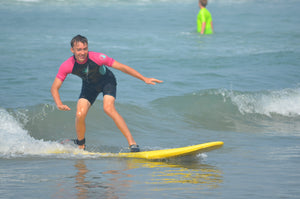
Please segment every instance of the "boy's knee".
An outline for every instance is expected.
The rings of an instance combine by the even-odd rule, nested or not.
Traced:
[[[115,111],[114,106],[110,105],[104,105],[103,108],[104,112],[108,115],[111,115],[114,111],[114,109]]]
[[[85,114],[81,111],[77,111],[76,114],[76,118],[79,119],[85,119]]]
[[[110,107],[108,106],[104,106],[103,108],[105,113],[109,115],[111,112],[112,112]]]

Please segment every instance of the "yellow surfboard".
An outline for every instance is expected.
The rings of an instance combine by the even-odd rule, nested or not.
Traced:
[[[195,145],[178,148],[166,149],[150,151],[135,152],[125,153],[111,153],[91,152],[82,150],[78,150],[70,152],[61,150],[53,151],[48,151],[48,153],[53,154],[57,154],[68,153],[86,155],[97,156],[102,157],[131,158],[137,158],[154,160],[157,159],[166,159],[175,157],[188,156],[206,152],[216,149],[217,149],[223,146],[223,142],[221,141],[217,141],[215,142],[211,142]]]

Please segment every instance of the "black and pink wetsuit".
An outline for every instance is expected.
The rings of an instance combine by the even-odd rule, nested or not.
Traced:
[[[62,81],[64,81],[68,74],[73,74],[79,76],[82,80],[82,89],[79,98],[84,98],[88,100],[92,105],[101,91],[104,95],[110,95],[116,98],[116,85],[117,85],[115,77],[113,74],[106,66],[111,67],[115,59],[109,57],[105,54],[88,51],[88,56],[86,61],[82,63],[77,62],[74,56],[71,57],[64,62],[60,67],[58,73],[56,77]]]

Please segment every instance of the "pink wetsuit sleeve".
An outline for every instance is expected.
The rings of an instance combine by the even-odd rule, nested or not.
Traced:
[[[109,67],[111,67],[114,61],[114,59],[109,57],[106,55],[102,53],[95,52],[91,52],[90,50],[89,54],[89,58],[95,62],[97,64],[101,66],[101,65],[105,65]]]
[[[72,56],[63,63],[62,64],[59,69],[58,73],[57,73],[56,77],[62,81],[64,81],[67,75],[71,73],[72,73],[73,68],[74,66],[75,60],[73,56]]]

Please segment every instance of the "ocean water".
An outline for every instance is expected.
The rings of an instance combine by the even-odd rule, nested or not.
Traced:
[[[196,17],[199,10],[197,0],[90,0],[82,1],[60,0],[0,0],[0,154],[0,198],[110,198],[227,198],[299,198],[300,176],[300,32],[300,2],[296,0],[279,1],[275,0],[210,0],[208,6],[213,18],[215,35],[199,35],[196,31]],[[145,76],[161,79],[164,83],[152,86],[113,69],[118,81],[116,107],[125,119],[135,139],[143,150],[150,150],[180,147],[212,141],[224,141],[224,146],[220,149],[192,157],[158,161],[109,158],[63,154],[58,155],[44,154],[50,150],[70,147],[59,143],[61,139],[75,137],[74,121],[77,101],[82,81],[77,77],[69,75],[60,90],[61,98],[72,110],[67,112],[57,111],[50,93],[50,88],[61,63],[71,56],[69,41],[77,33],[88,37],[90,50],[104,53],[113,58],[136,69]],[[127,142],[102,109],[102,96],[100,95],[88,114],[86,139],[88,150],[106,152],[127,151]]]

